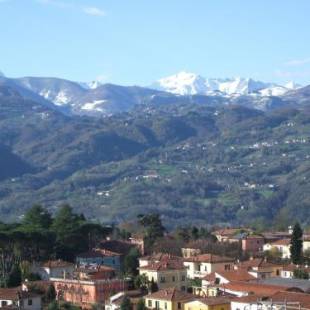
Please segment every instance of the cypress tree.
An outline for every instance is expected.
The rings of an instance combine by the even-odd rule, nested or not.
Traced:
[[[300,264],[302,261],[302,254],[303,242],[302,240],[303,232],[298,222],[294,226],[292,235],[291,240],[290,251],[291,255],[291,259],[294,264]]]

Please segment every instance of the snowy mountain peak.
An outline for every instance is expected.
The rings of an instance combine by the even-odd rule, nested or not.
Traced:
[[[5,77],[5,75],[0,69],[0,77]]]
[[[182,71],[174,75],[161,79],[154,83],[153,87],[158,89],[167,91],[171,93],[182,95],[193,95],[201,93],[205,88],[205,79],[197,74]]]
[[[211,78],[207,79],[199,75],[183,71],[177,74],[160,79],[151,85],[151,87],[157,89],[180,95],[213,95],[232,96],[249,95],[253,94],[260,96],[278,96],[283,94],[292,89],[296,89],[298,85],[292,82],[291,82],[284,86],[279,85],[272,83],[257,81],[251,78],[245,78],[239,77],[224,79]]]

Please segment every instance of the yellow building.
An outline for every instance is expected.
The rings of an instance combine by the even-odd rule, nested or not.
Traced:
[[[162,261],[155,263],[151,263],[145,266],[139,267],[139,274],[147,277],[148,281],[157,283],[159,289],[174,287],[180,290],[185,291],[187,287],[187,270],[181,261],[171,260],[173,261]]]
[[[178,290],[175,288],[166,288],[168,289],[163,289],[149,295],[145,296],[145,304],[148,309],[165,310],[184,310],[184,304],[194,299],[194,296],[185,292]]]
[[[211,298],[206,298],[198,299],[185,303],[184,308],[184,310],[230,310],[230,301],[228,298],[222,297],[209,297]]]

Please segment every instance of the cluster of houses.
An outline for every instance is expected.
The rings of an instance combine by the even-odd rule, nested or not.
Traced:
[[[294,270],[301,269],[310,276],[310,268],[306,266],[297,266],[288,262],[274,263],[269,261],[262,255],[256,255],[245,261],[239,261],[233,258],[203,252],[202,248],[191,246],[181,248],[182,256],[177,256],[165,253],[153,253],[145,256],[143,239],[136,238],[127,241],[119,240],[106,240],[97,247],[88,252],[77,255],[75,263],[57,260],[33,264],[32,271],[40,276],[41,280],[32,282],[25,281],[21,287],[0,289],[0,308],[7,309],[16,309],[39,310],[43,308],[42,296],[31,289],[34,285],[45,288],[53,285],[56,295],[56,300],[69,302],[83,309],[90,309],[95,305],[100,305],[107,310],[119,310],[125,298],[129,299],[133,310],[137,309],[139,302],[143,301],[146,309],[169,310],[254,310],[310,309],[310,280],[294,278]],[[290,236],[292,231],[253,235],[249,229],[223,229],[213,232],[218,242],[231,243],[239,241],[244,251],[253,254],[259,254],[265,249],[277,246],[284,259],[289,258],[289,254],[286,250],[286,241]],[[155,284],[155,289],[149,286],[145,289],[133,288],[132,279],[124,277],[121,272],[125,257],[133,247],[137,248],[141,254],[139,258],[137,272],[148,283]],[[309,248],[306,240],[305,251]]]

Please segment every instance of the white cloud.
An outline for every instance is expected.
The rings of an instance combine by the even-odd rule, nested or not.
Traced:
[[[310,63],[310,56],[309,58],[299,59],[294,59],[290,60],[285,63],[286,66],[300,66]]]
[[[87,15],[98,16],[105,16],[106,14],[104,10],[103,12],[103,10],[96,7],[87,7],[83,8],[84,13],[89,14]]]
[[[82,6],[70,1],[64,2],[66,1],[60,0],[34,0],[37,2],[41,4],[48,5],[52,5],[62,9],[67,9],[76,10],[92,16],[101,16],[101,17],[106,15],[105,11],[97,7],[88,7]],[[0,0],[1,1],[7,1],[5,0]]]

